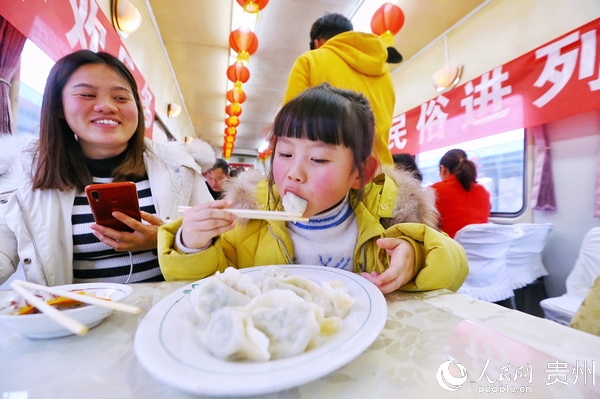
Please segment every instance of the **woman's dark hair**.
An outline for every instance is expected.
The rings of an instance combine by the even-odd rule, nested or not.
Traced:
[[[460,149],[452,149],[445,153],[440,161],[440,165],[446,167],[450,173],[454,174],[461,185],[466,191],[470,191],[472,183],[476,182],[477,174],[476,166],[472,161],[468,160],[466,152]]]
[[[394,154],[392,156],[395,166],[404,170],[411,172],[417,180],[422,181],[423,179],[422,174],[419,169],[416,163],[413,155],[406,153],[400,153]]]
[[[352,150],[354,167],[358,172],[363,184],[365,175],[365,162],[372,152],[374,138],[375,120],[369,102],[362,94],[352,91],[333,87],[326,83],[306,90],[282,107],[275,118],[271,133],[271,140],[274,155],[271,159],[271,166],[268,179],[270,188],[274,186],[273,160],[276,156],[278,138],[282,137],[307,139],[311,141],[318,141],[334,145],[342,145]]]
[[[63,90],[71,77],[80,67],[93,64],[107,65],[124,78],[130,85],[138,112],[138,122],[136,130],[129,142],[122,162],[113,172],[113,181],[123,181],[143,178],[146,172],[143,160],[144,138],[145,131],[143,110],[134,77],[125,65],[111,54],[101,52],[97,53],[87,50],[80,50],[61,58],[52,68],[48,77],[43,97],[41,114],[39,144],[37,152],[37,162],[34,168],[33,189],[56,189],[63,191],[74,188],[81,190],[87,185],[92,183],[92,177],[84,161],[84,156],[81,150],[75,134],[69,126],[64,116],[62,96]]]

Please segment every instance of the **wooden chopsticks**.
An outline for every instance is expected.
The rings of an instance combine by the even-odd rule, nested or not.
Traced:
[[[244,209],[237,209],[225,208],[221,210],[223,210],[234,214],[242,218],[253,219],[273,220],[294,221],[300,221],[305,222],[309,221],[310,218],[302,217],[302,213],[289,212],[275,211],[264,211]],[[187,209],[191,208],[188,206],[178,206],[178,212],[181,216]]]
[[[66,316],[64,313],[48,304],[43,300],[37,297],[22,286],[20,285],[18,280],[14,280],[10,285],[14,290],[16,292],[25,298],[29,304],[37,308],[39,311],[44,313],[70,331],[78,335],[85,335],[88,331],[88,327],[78,321]]]
[[[64,313],[48,304],[43,300],[31,293],[26,288],[47,292],[51,294],[64,297],[88,304],[100,306],[114,310],[135,314],[140,313],[141,308],[134,306],[77,293],[58,289],[20,280],[15,280],[10,285],[16,292],[22,296],[33,306],[76,334],[83,335],[89,330],[85,325],[65,315]]]

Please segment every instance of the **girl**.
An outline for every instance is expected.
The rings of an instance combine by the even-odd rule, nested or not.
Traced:
[[[268,179],[256,179],[256,175],[246,171],[231,183],[224,200],[192,207],[185,212],[183,219],[162,226],[159,230],[159,259],[165,279],[198,280],[232,265],[237,268],[277,264],[314,264],[360,272],[385,293],[401,288],[407,290],[458,289],[467,276],[467,259],[461,246],[433,227],[437,222],[435,208],[417,181],[408,172],[396,171],[396,181],[382,173],[371,181],[378,168],[378,162],[372,155],[374,120],[368,101],[360,94],[324,84],[307,90],[284,106],[276,116],[273,126],[274,155]],[[236,217],[223,209],[231,206],[282,211],[282,197],[287,193],[292,193],[308,201],[304,216],[311,218],[308,223],[255,220],[234,224]],[[396,224],[400,221],[421,222]]]
[[[111,54],[81,50],[64,57],[55,64],[48,77],[42,104],[39,140],[33,141],[23,149],[23,154],[7,168],[13,177],[0,175],[0,284],[22,266],[27,279],[39,284],[52,285],[97,281],[115,282],[119,283],[163,280],[156,253],[158,227],[165,219],[176,218],[178,205],[193,205],[212,200],[201,175],[201,169],[181,144],[155,143],[144,137],[145,129],[143,111],[135,79],[125,65]],[[86,184],[133,180],[137,186],[144,224],[115,211],[112,215],[132,228],[133,232],[122,232],[95,224],[84,190]],[[207,144],[206,165],[214,163],[214,153]],[[2,140],[4,146],[10,141]]]
[[[432,187],[436,194],[436,206],[440,214],[440,229],[453,238],[458,230],[469,224],[487,223],[490,216],[491,207],[490,200],[490,195],[486,189],[476,181],[477,175],[476,165],[471,160],[467,159],[467,154],[462,149],[451,149],[440,159],[439,170],[441,181],[433,184]]]

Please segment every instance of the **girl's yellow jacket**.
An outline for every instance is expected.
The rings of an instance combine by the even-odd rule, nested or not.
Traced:
[[[431,225],[431,214],[436,215],[431,196],[402,172],[394,171],[392,177],[381,174],[365,187],[363,197],[359,200],[356,192],[351,192],[350,200],[355,212],[359,230],[359,234],[354,255],[354,272],[375,271],[380,273],[387,269],[389,262],[387,252],[377,247],[376,240],[382,237],[395,237],[410,241],[415,249],[415,274],[412,280],[400,289],[408,291],[422,291],[446,288],[455,291],[462,285],[468,273],[467,257],[462,247],[455,241],[434,227],[421,223],[408,222],[396,223],[399,217],[406,219],[412,217],[421,218]],[[236,227],[218,237],[208,249],[195,254],[183,254],[174,249],[175,236],[183,220],[179,219],[160,227],[158,240],[159,262],[166,280],[199,280],[231,266],[238,268],[267,265],[291,264],[294,258],[293,245],[284,221],[274,221],[256,220],[238,221]],[[276,191],[270,199],[265,179],[257,183],[255,191],[248,190],[248,184],[244,183],[238,188],[228,192],[227,196],[247,205],[253,197],[256,209],[283,210],[281,199]],[[246,182],[251,181],[250,172],[243,172]],[[405,199],[403,204],[396,203],[399,198]],[[414,212],[406,216],[407,210]]]

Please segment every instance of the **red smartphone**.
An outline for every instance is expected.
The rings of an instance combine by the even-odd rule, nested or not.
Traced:
[[[141,217],[136,185],[132,182],[115,182],[117,183],[95,184],[86,186],[85,190],[92,213],[97,224],[121,231],[132,232],[131,228],[112,216],[112,212],[117,211],[121,212],[141,222]]]

